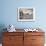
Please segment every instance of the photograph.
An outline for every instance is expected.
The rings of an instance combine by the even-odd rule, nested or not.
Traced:
[[[18,8],[18,21],[34,21],[35,19],[35,8]]]

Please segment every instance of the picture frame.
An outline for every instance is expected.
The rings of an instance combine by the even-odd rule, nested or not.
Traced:
[[[18,11],[17,15],[18,13],[18,19],[17,17],[18,21],[35,21],[35,8],[27,7],[20,7],[19,6]]]

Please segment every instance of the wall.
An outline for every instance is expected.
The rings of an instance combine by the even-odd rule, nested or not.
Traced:
[[[0,22],[0,26],[2,24],[6,26],[10,24],[12,24],[17,28],[28,28],[31,27],[29,28],[34,27],[40,27],[38,26],[45,28],[46,28],[46,7],[45,3],[46,5],[46,0],[0,0],[1,5],[1,9]],[[34,7],[36,12],[36,18],[35,22],[18,22],[17,19],[17,8],[19,8],[20,7]]]

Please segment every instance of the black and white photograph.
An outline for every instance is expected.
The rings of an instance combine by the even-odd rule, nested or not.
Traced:
[[[18,8],[18,21],[34,21],[35,19],[35,8]]]

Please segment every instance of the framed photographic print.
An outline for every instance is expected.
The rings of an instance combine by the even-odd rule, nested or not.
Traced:
[[[18,21],[35,21],[35,8],[27,7],[21,7],[19,8],[18,9],[18,14],[17,12],[18,16]]]

